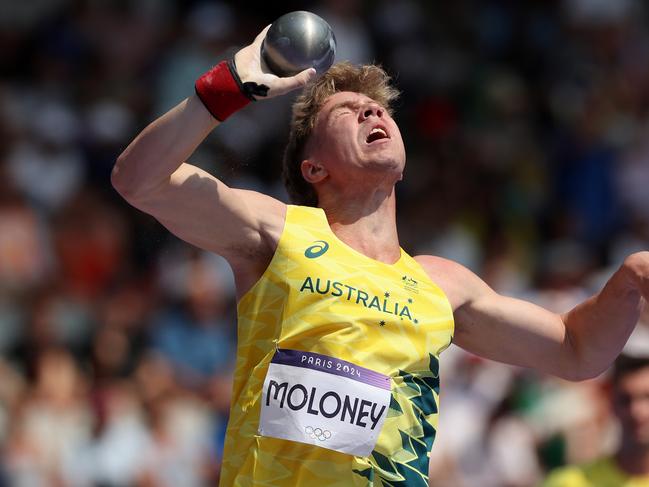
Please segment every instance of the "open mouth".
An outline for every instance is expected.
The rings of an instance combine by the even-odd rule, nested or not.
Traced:
[[[381,127],[376,127],[371,130],[366,139],[366,143],[368,143],[369,144],[378,140],[385,139],[389,139],[389,137],[385,129]]]

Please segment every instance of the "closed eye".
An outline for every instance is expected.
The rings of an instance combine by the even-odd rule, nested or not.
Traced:
[[[353,114],[352,110],[348,107],[341,107],[337,109],[333,112],[334,119],[335,118],[345,115]]]
[[[338,112],[347,113],[351,113],[355,114],[358,109],[360,108],[360,104],[356,102],[347,101],[334,105],[331,110],[331,113],[338,115]]]

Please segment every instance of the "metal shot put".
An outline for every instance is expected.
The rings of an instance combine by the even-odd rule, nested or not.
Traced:
[[[315,68],[318,74],[324,73],[333,63],[336,51],[336,42],[334,34],[328,23],[320,17],[310,12],[304,11],[296,11],[285,14],[273,22],[264,39],[261,50],[263,58],[272,72],[279,76],[291,76],[311,67]]]

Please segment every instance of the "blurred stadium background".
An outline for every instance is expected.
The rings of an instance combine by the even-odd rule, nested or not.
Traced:
[[[253,2],[146,0],[0,0],[0,486],[199,486],[216,484],[228,407],[236,337],[234,286],[226,263],[180,242],[149,217],[127,206],[110,187],[109,174],[116,156],[147,123],[192,93],[195,77],[254,38],[261,28],[286,11],[308,8],[330,22],[338,39],[338,60],[383,63],[403,92],[396,113],[408,150],[406,178],[398,187],[400,233],[403,247],[411,253],[434,253],[463,262],[502,293],[524,297],[561,312],[596,290],[629,252],[649,247],[649,10],[646,2],[630,0],[443,1],[387,0],[379,1]],[[440,428],[431,461],[431,487],[533,487],[551,467],[590,459],[615,447],[616,433],[601,379],[575,384],[478,359],[453,347],[442,354],[443,377]],[[281,157],[287,134],[291,96],[250,106],[215,131],[191,159],[231,184],[255,189],[286,199],[280,180]],[[647,347],[639,332],[635,347]]]

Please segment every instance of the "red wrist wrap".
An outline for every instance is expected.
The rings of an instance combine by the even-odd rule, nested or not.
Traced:
[[[238,76],[232,73],[230,65],[227,61],[222,61],[198,78],[195,84],[195,89],[196,93],[209,112],[218,120],[222,122],[235,112],[250,103],[251,99],[242,92],[240,82],[237,81]]]

